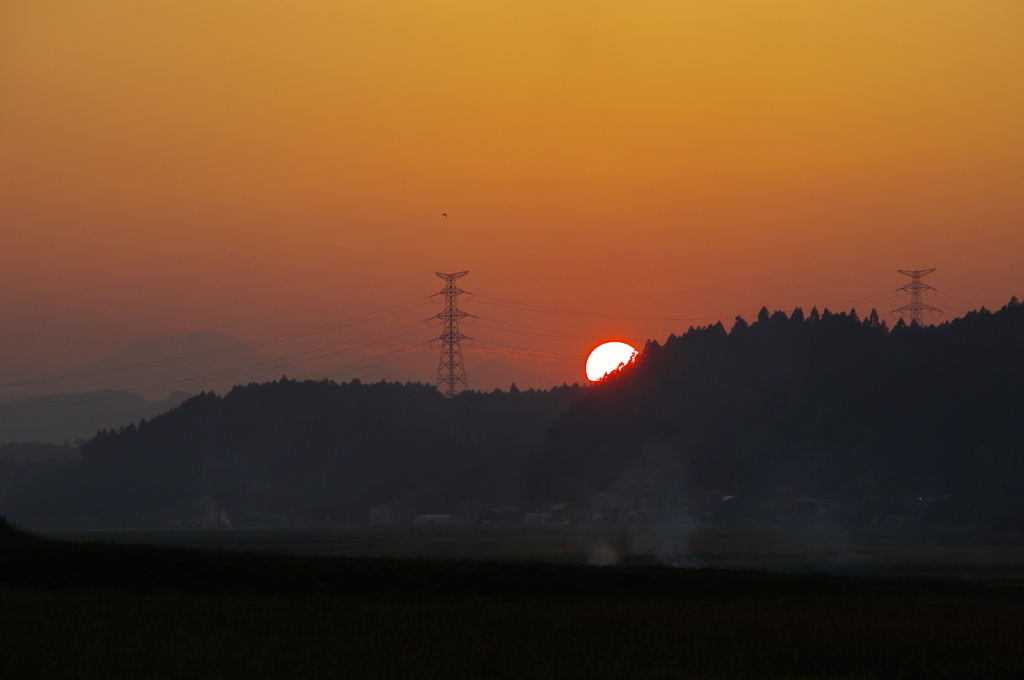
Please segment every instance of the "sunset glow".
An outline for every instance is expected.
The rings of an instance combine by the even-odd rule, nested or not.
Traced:
[[[586,363],[586,374],[588,379],[593,382],[601,380],[608,374],[616,370],[621,366],[629,363],[637,353],[634,347],[628,344],[620,342],[608,342],[597,347],[590,354]]]
[[[896,269],[938,268],[928,282],[944,293],[942,321],[981,305],[996,309],[1024,289],[1024,125],[1024,3],[1014,0],[885,3],[733,0],[723,2],[478,0],[311,0],[52,3],[12,0],[0,4],[0,163],[2,370],[37,374],[77,369],[139,340],[195,331],[223,333],[245,341],[273,338],[437,293],[435,271],[472,270],[464,285],[472,293],[575,312],[571,317],[467,302],[468,312],[515,325],[518,334],[476,328],[466,356],[470,385],[507,388],[511,377],[473,383],[477,364],[499,360],[528,370],[536,387],[572,381],[589,346],[606,336],[661,339],[692,326],[755,317],[759,309],[876,307],[883,315],[902,304],[884,296],[904,283]],[[265,346],[265,353],[283,357],[353,341],[421,318],[412,313],[358,329]],[[436,351],[388,364],[410,379],[434,382]],[[302,364],[316,374],[351,361],[347,357]],[[382,341],[357,355],[385,354],[400,345]],[[399,341],[423,348],[431,333]]]

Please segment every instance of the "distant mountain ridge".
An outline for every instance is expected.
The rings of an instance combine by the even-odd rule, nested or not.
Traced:
[[[108,390],[133,393],[151,401],[161,401],[176,391],[197,394],[204,391],[225,394],[235,386],[277,380],[283,375],[299,380],[313,377],[312,372],[287,360],[269,357],[250,345],[229,335],[216,332],[195,332],[146,339],[134,342],[99,360],[62,374],[31,374],[8,369],[0,370],[0,403],[59,394],[83,394]],[[467,371],[470,388],[484,391],[507,390],[513,382],[521,389],[548,389],[563,381],[496,358],[479,360],[468,356]],[[334,376],[334,381],[343,382],[357,378],[364,383],[387,382],[432,382],[436,364],[416,364],[413,378],[390,364],[374,365],[373,358],[366,358],[365,365],[357,365]]]
[[[196,332],[148,339],[134,342],[106,357],[65,374],[30,376],[11,374],[9,379],[0,382],[0,401],[10,401],[59,393],[88,393],[109,390],[134,393],[150,401],[163,400],[176,391],[191,393],[210,391],[225,393],[237,384],[264,382],[278,378],[283,374],[297,378],[309,377],[309,372],[282,359],[271,358],[232,336],[214,332]]]
[[[178,406],[192,395],[177,390],[164,400],[151,401],[130,392],[110,390],[103,391],[73,394],[54,394],[0,403],[0,445],[15,442],[38,442],[59,444],[92,438],[99,430],[124,427],[143,418],[152,418]]]
[[[310,373],[284,360],[271,358],[232,336],[215,332],[195,332],[138,341],[74,372],[82,377],[73,379],[76,386],[86,386],[92,389],[115,389],[133,392],[147,398],[162,398],[173,391],[191,392],[214,391],[224,394],[236,385],[273,380],[284,374],[297,378],[307,377]]]
[[[719,323],[648,343],[634,362],[593,386],[562,386],[550,390],[466,391],[446,400],[433,385],[285,380],[239,386],[222,396],[206,392],[143,424],[102,432],[82,447],[82,460],[29,479],[14,478],[0,494],[0,511],[26,523],[77,522],[93,516],[118,527],[127,521],[171,522],[173,514],[214,497],[229,512],[288,517],[297,522],[367,521],[369,509],[382,505],[417,514],[468,513],[471,522],[476,509],[573,507],[577,518],[704,523],[721,519],[743,526],[850,526],[889,518],[921,522],[991,522],[1024,515],[1019,487],[1024,465],[1024,306],[1015,299],[995,313],[982,309],[936,327],[898,324],[890,330],[874,310],[863,319],[855,312],[761,312],[752,324],[738,317],[729,331]]]

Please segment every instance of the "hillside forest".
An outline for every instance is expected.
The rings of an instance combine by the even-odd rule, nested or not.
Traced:
[[[783,522],[805,523],[1018,521],[1024,506],[1024,306],[1015,298],[995,313],[982,309],[937,326],[886,325],[876,313],[761,310],[756,320],[692,328],[661,343],[649,340],[634,362],[591,387],[565,385],[548,390],[466,391],[447,401],[432,385],[282,380],[236,387],[223,396],[204,392],[162,415],[116,430],[101,430],[72,456],[62,446],[57,457],[0,455],[0,513],[31,528],[190,526],[204,517],[243,526],[367,523],[370,509],[385,504],[406,522],[420,514],[453,513],[473,522],[505,520],[521,512],[565,508],[558,521],[734,522],[762,526]]]

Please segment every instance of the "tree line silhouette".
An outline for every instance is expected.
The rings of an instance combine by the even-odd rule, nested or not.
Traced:
[[[1019,516],[1024,500],[1024,306],[1015,297],[995,314],[983,308],[937,326],[907,325],[901,318],[891,330],[874,310],[863,320],[856,313],[761,311],[752,324],[738,317],[728,332],[720,322],[668,338],[663,345],[650,340],[634,362],[593,389],[550,428],[542,447],[528,460],[523,474],[526,499],[565,497],[581,502],[586,491],[612,490],[693,501],[709,489],[740,499],[768,501],[782,489],[810,498],[840,500],[855,511],[916,500],[930,501],[931,519],[963,520]]]
[[[851,509],[843,521],[856,521],[871,510],[920,500],[936,522],[1022,517],[1024,469],[1024,306],[1015,298],[997,312],[979,310],[936,326],[886,325],[874,310],[862,320],[856,312],[761,312],[751,324],[738,316],[729,331],[721,324],[692,328],[663,342],[649,341],[634,362],[591,388],[565,385],[545,391],[464,392],[447,401],[431,385],[289,380],[239,386],[223,396],[204,392],[159,417],[114,431],[105,429],[81,447],[80,461],[8,462],[0,467],[0,512],[31,527],[164,522],[169,511],[215,506],[235,517],[270,517],[276,522],[366,522],[370,507],[394,501],[410,514],[455,512],[467,503],[541,510],[566,501],[586,519],[609,494],[635,504],[646,498],[664,508],[683,508],[709,494],[766,507],[782,490],[805,499],[830,499]]]
[[[213,504],[238,521],[241,513],[294,522],[366,521],[370,507],[394,501],[408,512],[450,513],[467,500],[512,505],[518,502],[520,474],[525,457],[539,444],[548,425],[586,391],[584,387],[566,385],[546,390],[465,392],[448,402],[432,385],[290,380],[285,377],[277,381],[236,387],[223,397],[204,392],[161,416],[119,430],[103,430],[81,447],[82,460],[21,475],[0,494],[0,511],[29,525],[65,524],[70,520],[141,523],[167,520],[169,510],[198,511]]]

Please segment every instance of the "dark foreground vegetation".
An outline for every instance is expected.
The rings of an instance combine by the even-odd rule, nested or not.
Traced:
[[[366,523],[370,507],[388,502],[406,524],[418,513],[455,513],[461,504],[486,498],[488,507],[516,505],[523,461],[540,443],[548,426],[587,390],[577,385],[535,390],[460,393],[453,407],[432,385],[282,380],[236,387],[224,396],[204,392],[162,416],[114,431],[102,431],[81,447],[81,460],[64,463],[0,463],[0,511],[34,529],[215,524],[220,511],[225,521],[244,526]]]
[[[1024,650],[1019,643],[1024,616],[1024,584],[1018,581],[909,580],[777,575],[648,567],[597,567],[296,557],[129,546],[58,543],[31,538],[0,523],[0,673],[1,677],[122,678],[472,678],[1024,678]]]
[[[854,311],[838,313],[762,311],[752,324],[738,317],[730,331],[720,323],[648,344],[633,365],[591,390],[548,430],[544,445],[526,463],[524,496],[528,503],[543,498],[582,502],[585,496],[605,514],[629,512],[630,498],[647,497],[652,515],[672,515],[701,504],[715,521],[854,525],[886,521],[903,524],[982,521],[1024,529],[1024,501],[1019,489],[1024,471],[1024,306],[1015,298],[995,313],[982,309],[937,326],[897,325],[890,330],[873,311],[863,319]]]

